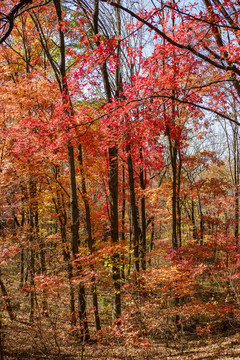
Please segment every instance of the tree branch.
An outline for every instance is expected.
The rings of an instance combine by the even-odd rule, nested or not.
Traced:
[[[163,38],[171,44],[181,49],[183,49],[189,51],[206,62],[214,66],[215,67],[225,71],[231,71],[240,76],[240,70],[234,65],[233,64],[229,65],[224,65],[217,62],[200,52],[190,45],[187,45],[181,44],[177,42],[155,26],[148,21],[142,18],[138,15],[132,11],[123,6],[112,1],[106,0],[101,0],[101,1],[109,4],[114,7],[119,8],[126,12],[139,21],[144,24],[148,27],[153,30]]]
[[[2,17],[1,15],[0,22],[2,23],[6,23],[2,25],[1,28],[3,30],[3,34],[0,38],[0,44],[2,44],[10,35],[14,27],[14,22],[15,18],[24,12],[26,10],[23,10],[27,5],[32,4],[32,0],[20,0],[12,9],[8,14],[5,14],[1,13]],[[51,0],[49,0],[45,2],[47,3],[42,4],[41,6],[48,4]],[[36,7],[35,5],[33,8]],[[29,10],[30,8],[26,9]]]

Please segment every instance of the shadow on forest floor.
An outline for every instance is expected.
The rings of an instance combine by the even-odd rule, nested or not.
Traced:
[[[27,348],[17,349],[6,345],[3,359],[6,360],[89,360],[115,360],[119,359],[124,360],[233,360],[240,359],[240,332],[234,334],[208,335],[208,336],[193,340],[180,338],[167,344],[156,340],[151,343],[149,347],[143,348],[132,346],[130,342],[126,347],[119,344],[108,344],[108,346],[98,343],[91,343],[84,346],[73,344],[69,347],[62,348],[62,353],[58,354],[36,351],[31,351]]]

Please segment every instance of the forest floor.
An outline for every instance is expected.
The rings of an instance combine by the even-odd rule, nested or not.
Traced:
[[[53,360],[112,360],[116,359],[127,360],[223,360],[240,359],[240,332],[234,334],[228,333],[219,335],[214,335],[210,334],[201,338],[191,340],[182,336],[168,343],[157,341],[152,341],[149,347],[133,347],[130,342],[127,346],[115,343],[104,344],[98,343],[91,343],[84,346],[75,344],[70,347],[66,346],[57,354],[54,350],[52,353],[45,351],[31,348],[26,344],[12,344],[12,345],[5,343],[5,349],[2,359],[7,360],[42,360],[46,359]]]
[[[156,312],[151,318],[146,338],[141,339],[137,336],[128,337],[132,330],[129,328],[136,319],[132,318],[126,323],[125,333],[114,332],[116,326],[112,326],[112,312],[111,302],[112,297],[108,290],[100,289],[99,308],[103,326],[102,332],[96,333],[93,318],[89,322],[92,339],[89,343],[84,344],[76,339],[70,331],[69,317],[63,318],[61,314],[67,314],[68,302],[60,302],[66,308],[60,308],[58,295],[54,297],[48,298],[51,311],[46,318],[37,315],[42,313],[36,307],[36,317],[34,323],[29,323],[29,297],[27,293],[18,289],[17,282],[8,283],[9,294],[14,294],[12,304],[16,317],[11,321],[6,310],[2,311],[0,305],[0,360],[233,360],[240,360],[240,322],[232,321],[224,322],[222,318],[215,318],[211,327],[212,332],[205,332],[200,336],[194,327],[189,326],[185,332],[176,330],[176,324],[171,328],[171,321],[167,327],[165,318],[161,328],[161,315]],[[64,301],[68,294],[67,290],[62,289],[61,295]],[[91,293],[87,294],[88,308],[91,308]],[[38,293],[38,304],[43,300]],[[153,328],[155,332],[150,334],[150,328]],[[203,318],[200,316],[197,323]],[[9,278],[12,273],[8,272]],[[192,326],[197,324],[193,322]]]
[[[129,347],[114,347],[109,346],[109,349],[100,345],[87,349],[86,350],[84,360],[95,359],[93,360],[101,359],[112,360],[116,359],[129,360],[173,360],[223,360],[237,359],[240,360],[240,334],[234,334],[236,335],[220,336],[210,336],[207,338],[196,340],[179,339],[168,344],[153,342],[149,348],[142,350]]]

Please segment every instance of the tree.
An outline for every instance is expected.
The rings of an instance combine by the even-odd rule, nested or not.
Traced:
[[[227,4],[218,1],[214,2],[208,1],[204,1],[206,8],[206,13],[194,14],[191,13],[191,6],[187,7],[182,9],[175,3],[168,3],[161,2],[161,7],[153,10],[143,16],[135,13],[131,10],[110,0],[109,4],[114,7],[119,8],[126,12],[141,23],[145,25],[168,43],[177,48],[182,49],[185,54],[189,53],[216,69],[222,70],[220,79],[216,82],[232,82],[232,83],[238,95],[239,84],[237,77],[240,73],[237,64],[235,51],[238,45],[231,50],[232,40],[238,43],[237,34],[238,26],[236,22],[237,9],[232,15],[227,11],[234,7],[237,2],[233,1]],[[169,9],[172,13],[173,18],[175,13],[183,21],[183,25],[179,27],[178,31],[175,31],[173,36],[169,31],[165,23],[158,20],[157,16],[163,8]],[[215,107],[201,105],[196,102],[192,102],[185,98],[185,103],[193,104],[200,108],[208,110],[220,116],[233,122],[237,121],[233,118],[229,117],[225,112],[218,112]],[[224,37],[229,39],[229,43],[225,45],[220,33],[219,29],[221,29]],[[174,98],[176,101],[181,103],[183,100],[176,96],[168,95],[169,98]],[[207,35],[205,41],[202,41],[202,34],[203,30]],[[200,90],[204,86],[211,86],[211,82],[201,85]],[[177,41],[178,37],[182,39],[182,42]],[[107,2],[107,0],[100,0],[103,2]],[[211,41],[212,46],[208,47]],[[156,20],[157,25],[153,24]],[[213,38],[216,41],[212,42]]]
[[[188,330],[196,335],[212,328],[216,332],[228,321],[234,329],[239,320],[238,175],[238,22],[233,12],[238,13],[237,2],[205,1],[205,11],[174,1],[152,2],[153,9],[131,2],[55,0],[51,2],[2,2],[2,29],[6,38],[1,46],[0,81],[2,85],[0,93],[0,166],[1,171],[0,190],[1,305],[0,340],[6,325],[6,341],[0,343],[0,355],[7,348],[11,357],[10,344],[17,347],[19,342],[11,343],[11,338],[23,338],[33,353],[35,349],[47,356],[63,356],[79,342],[78,333],[83,341],[77,351],[91,357],[97,341],[102,340],[100,351],[93,356],[106,359],[105,344],[120,344],[115,357],[134,357],[142,355],[141,350],[152,339],[188,336]],[[233,156],[233,161],[227,159],[225,145],[217,147],[217,136],[210,134],[217,131],[220,117],[227,135],[228,155]],[[13,13],[14,27],[8,32],[5,14]],[[17,318],[19,334],[12,336]],[[87,344],[91,330],[92,342]]]

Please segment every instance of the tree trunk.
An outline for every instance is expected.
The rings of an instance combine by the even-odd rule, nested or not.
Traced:
[[[137,203],[136,205],[135,190],[134,177],[133,168],[132,157],[130,152],[131,148],[129,143],[126,147],[126,151],[128,155],[127,161],[128,165],[129,184],[130,192],[131,209],[132,215],[132,219],[134,232],[133,245],[133,249],[134,259],[135,269],[138,273],[140,269],[139,262],[139,244],[140,236],[139,221]]]
[[[234,210],[235,221],[234,232],[236,245],[238,245],[239,239],[239,159],[239,133],[237,125],[233,127],[233,147],[234,167],[234,176],[235,196],[235,212]]]
[[[121,240],[124,245],[125,239],[125,224],[126,208],[126,204],[125,193],[126,195],[125,186],[125,168],[123,163],[122,168],[122,201],[121,220],[122,229],[121,234]],[[122,264],[121,269],[121,278],[124,279],[125,277],[124,257],[124,254],[123,253],[121,260]]]
[[[141,199],[141,223],[142,227],[141,236],[141,248],[140,252],[141,258],[141,268],[146,271],[146,218],[145,199],[145,195],[143,195]],[[142,191],[146,190],[146,170],[143,169],[143,150],[141,147],[140,152],[141,169],[140,172],[140,183]]]
[[[181,156],[180,149],[178,149],[178,156],[179,162],[178,160],[177,177],[177,232],[178,246],[182,247],[182,242],[181,223],[181,208],[180,197],[180,193],[181,187],[180,189],[181,181],[181,173],[182,161]]]
[[[73,275],[73,268],[71,260],[71,256],[67,245],[67,234],[66,230],[67,220],[67,216],[63,194],[59,195],[59,191],[57,191],[57,204],[56,202],[54,198],[53,197],[53,202],[55,206],[56,211],[60,225],[61,238],[62,244],[62,250],[64,259],[67,265],[67,269],[69,284],[70,307],[71,320],[71,324],[73,327],[76,326],[75,304],[74,287],[72,283]]]
[[[199,210],[200,216],[200,245],[203,245],[204,231],[204,222],[202,209],[200,197],[199,195],[198,197]]]
[[[109,180],[110,202],[111,216],[110,220],[111,224],[111,237],[113,244],[117,244],[119,239],[118,238],[119,234],[118,225],[118,152],[116,147],[111,147],[113,148],[109,148]],[[112,274],[114,286],[115,297],[113,313],[116,319],[120,317],[121,313],[121,296],[120,287],[121,289],[120,282],[121,278],[120,269],[120,257],[119,253],[113,255],[112,258],[113,267],[112,268]]]
[[[196,229],[195,214],[195,206],[194,201],[192,198],[191,205],[191,215],[192,229],[193,239],[196,240],[197,238]]]
[[[20,279],[19,288],[21,288],[23,287],[24,279],[24,248],[21,244],[20,253]],[[23,195],[22,197],[22,204],[21,219],[21,223],[20,225],[22,230],[25,222],[25,213],[23,207]]]
[[[110,215],[111,237],[113,244],[118,243],[119,239],[118,216],[118,150],[116,144],[108,149],[109,165],[109,180],[108,180],[110,199]],[[120,270],[120,258],[119,254],[115,254],[112,258],[113,265],[112,270],[112,276],[114,287],[114,303],[113,314],[116,319],[121,316],[121,302],[120,281],[121,277]],[[103,81],[105,93],[108,102],[110,103],[112,98],[112,93],[106,64],[105,62],[100,65]],[[99,32],[98,18],[99,14],[99,0],[95,0],[94,3],[93,26],[93,31],[96,36]],[[121,67],[117,66],[115,72],[115,96],[119,96],[120,90],[120,68]],[[117,32],[119,32],[119,10],[117,10],[116,14]],[[119,57],[120,47],[120,43],[119,41],[117,52]],[[96,46],[100,45],[98,38],[96,41]]]
[[[69,144],[68,147],[68,160],[70,180],[70,205],[71,227],[71,249],[73,258],[75,259],[78,252],[79,240],[79,230],[78,232],[79,224],[78,207],[77,194],[76,181],[75,168],[74,151],[73,146]]]
[[[79,145],[78,150],[78,159],[80,167],[81,179],[81,186],[82,196],[85,208],[86,220],[86,224],[88,236],[88,247],[91,254],[94,252],[94,240],[92,236],[92,229],[91,220],[90,207],[88,199],[86,184],[85,175],[83,164],[82,147],[83,146]],[[98,331],[101,330],[100,317],[99,318],[98,304],[97,289],[95,277],[94,275],[92,278],[92,286],[91,288],[93,301],[94,313],[96,330]],[[94,273],[94,267],[95,266],[91,265],[91,269],[92,269]]]
[[[153,244],[155,232],[155,229],[154,216],[151,221],[151,237],[150,242],[149,251],[150,253],[153,249]],[[151,256],[149,256],[149,260],[148,263],[150,267],[151,264]]]
[[[3,327],[1,313],[0,314],[0,360],[4,360],[4,336]]]
[[[30,272],[30,311],[29,320],[32,324],[33,320],[34,314],[34,307],[35,291],[34,287],[35,287],[34,281],[35,267],[35,252],[34,248],[35,242],[35,233],[34,229],[35,225],[35,213],[36,209],[35,206],[36,186],[35,182],[33,180],[31,175],[30,174],[29,189],[29,197],[30,201],[29,212],[29,218],[30,232],[29,236],[30,250],[30,262],[29,266]]]
[[[178,248],[177,229],[177,150],[176,146],[175,141],[169,138],[170,152],[171,159],[172,175],[172,245],[173,249],[177,249]]]
[[[9,318],[13,321],[15,319],[15,315],[12,308],[11,303],[10,297],[9,297],[5,286],[1,278],[1,268],[0,271],[0,286],[3,298],[5,302],[7,313],[8,311]],[[0,319],[1,321],[1,317],[0,315]]]
[[[75,170],[74,151],[73,147],[69,142],[67,147],[68,149],[68,158],[70,181],[70,202],[71,224],[71,247],[72,255],[73,259],[76,259],[76,254],[78,253],[79,237],[78,226],[79,228],[78,208]],[[74,115],[72,105],[69,97],[68,86],[66,77],[65,48],[65,44],[64,33],[62,30],[62,22],[63,20],[62,15],[61,0],[53,0],[57,15],[58,19],[59,37],[60,43],[60,73],[61,81],[60,88],[62,95],[62,101],[65,106],[66,115],[70,117]],[[78,290],[79,317],[80,323],[82,330],[82,339],[85,341],[90,338],[86,316],[86,302],[85,289],[83,285],[84,284],[80,284]],[[78,269],[76,272],[81,273],[81,269]]]

